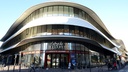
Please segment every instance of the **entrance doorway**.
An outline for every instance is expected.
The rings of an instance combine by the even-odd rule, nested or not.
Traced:
[[[68,62],[69,58],[69,55],[68,54],[64,54],[56,53],[58,54],[51,53],[50,54],[46,54],[46,68],[67,68],[68,66],[69,60]]]

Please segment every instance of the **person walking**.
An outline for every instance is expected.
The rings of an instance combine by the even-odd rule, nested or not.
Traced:
[[[116,69],[117,71],[117,63],[115,61],[113,64],[113,69]]]
[[[112,70],[112,66],[111,62],[109,62],[107,63],[108,69],[108,70]]]

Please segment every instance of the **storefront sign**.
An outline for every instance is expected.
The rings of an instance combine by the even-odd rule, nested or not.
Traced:
[[[62,50],[64,46],[65,45],[61,42],[53,42],[50,44],[52,49],[54,50],[58,49],[56,50]]]

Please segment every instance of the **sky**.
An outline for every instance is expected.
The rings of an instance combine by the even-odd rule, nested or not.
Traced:
[[[83,5],[89,8],[95,12],[99,17],[105,25],[113,37],[117,39],[122,39],[124,43],[127,50],[128,50],[128,31],[127,33],[128,29],[128,7],[127,9],[128,5],[128,0],[61,0],[64,1],[69,1],[78,3]],[[0,10],[1,8],[0,13],[0,40],[3,37],[11,26],[23,13],[24,12],[29,8],[37,4],[38,4],[48,1],[55,1],[53,0],[15,0],[11,1],[7,0],[1,0],[0,3]],[[1,41],[0,43],[1,45]]]

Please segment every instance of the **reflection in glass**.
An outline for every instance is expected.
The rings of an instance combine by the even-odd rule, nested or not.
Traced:
[[[47,17],[47,12],[48,14],[47,9],[49,7],[44,7],[44,10],[43,17]]]
[[[52,16],[52,10],[53,12],[52,8],[54,7],[48,7],[48,16]]]
[[[68,16],[69,15],[68,11],[68,7],[66,6],[64,6],[64,16]]]
[[[64,28],[63,27],[65,26],[61,25],[58,25],[58,33],[59,35],[63,35]]]
[[[74,17],[74,12],[73,7],[69,7],[69,15],[70,17]]]
[[[59,6],[59,16],[63,16],[63,6]]]
[[[66,26],[65,24],[64,29],[64,35],[69,35],[69,26]]]
[[[52,25],[48,25],[47,28],[47,35],[51,35],[52,33]]]
[[[58,16],[58,6],[53,6],[53,16]]]

